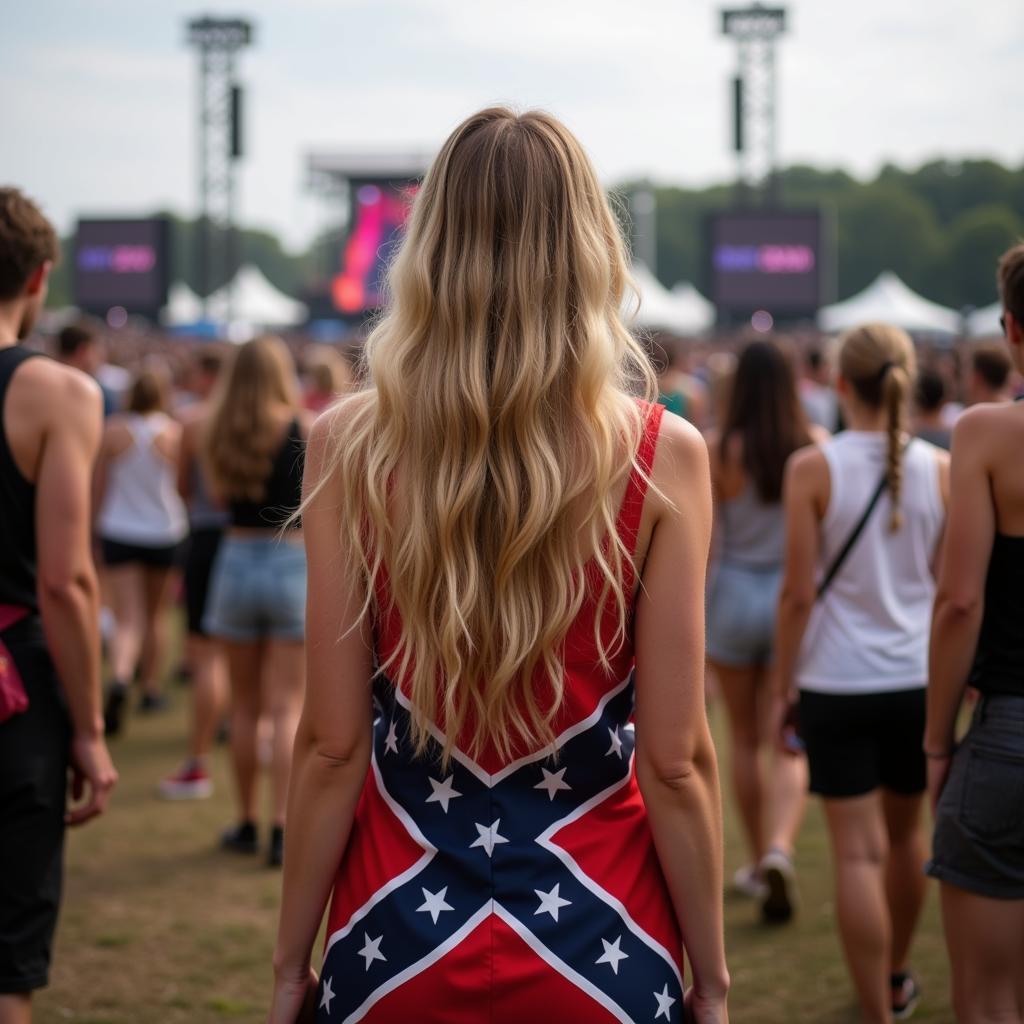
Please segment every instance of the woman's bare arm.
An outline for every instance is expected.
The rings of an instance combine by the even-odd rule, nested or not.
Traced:
[[[328,481],[302,514],[308,565],[306,640],[307,674],[304,706],[296,737],[289,798],[281,912],[274,962],[276,980],[271,1022],[291,1024],[296,1019],[310,983],[311,951],[349,834],[369,763],[371,747],[371,631],[362,613],[365,595],[363,582],[347,570],[348,552],[342,547],[336,488]],[[310,495],[322,476],[335,422],[329,412],[314,425],[307,452],[304,490]]]
[[[725,1021],[724,1003],[729,984],[724,948],[722,893],[722,821],[716,757],[706,716],[704,696],[704,586],[711,527],[711,493],[707,449],[699,434],[680,418],[664,416],[653,479],[674,508],[668,507],[652,493],[650,500],[660,502],[636,610],[636,769],[658,854],[666,878],[699,997],[721,1007],[715,1019]]]

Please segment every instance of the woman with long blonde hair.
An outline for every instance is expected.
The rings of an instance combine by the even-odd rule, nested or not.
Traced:
[[[367,343],[368,386],[321,417],[311,435],[303,519],[309,566],[306,698],[296,744],[271,1021],[358,1019],[365,1021],[680,1020],[685,999],[701,1024],[727,1020],[721,893],[721,825],[716,763],[703,700],[703,591],[711,518],[707,449],[691,426],[634,396],[655,394],[651,370],[618,316],[627,273],[619,230],[592,167],[575,138],[549,115],[489,108],[463,122],[444,144],[415,200],[405,242],[391,271],[392,305]],[[328,943],[319,978],[311,966],[312,947],[329,897]],[[685,998],[681,984],[684,948],[696,982]]]
[[[300,407],[294,363],[282,340],[265,336],[241,345],[224,376],[203,431],[202,454],[213,493],[228,506],[229,524],[216,556],[203,625],[207,633],[225,642],[230,684],[230,738],[241,820],[223,835],[223,846],[241,853],[257,853],[257,728],[261,718],[268,718],[273,728],[271,765],[273,818],[268,853],[270,865],[280,865],[283,854],[283,831],[293,742],[302,700],[304,667],[304,598],[307,566],[298,522],[288,520],[301,498],[306,425]]]
[[[949,492],[948,455],[933,445],[907,436],[906,423],[916,366],[913,343],[905,331],[883,324],[868,324],[848,332],[841,340],[837,391],[847,428],[825,445],[803,449],[789,459],[784,482],[785,561],[776,632],[778,733],[792,733],[786,705],[799,693],[799,724],[809,763],[811,791],[822,797],[833,855],[838,929],[865,1023],[880,1024],[908,1017],[919,999],[918,987],[908,968],[909,949],[924,899],[924,846],[920,819],[926,776],[923,742],[929,634],[938,545],[943,531]]]

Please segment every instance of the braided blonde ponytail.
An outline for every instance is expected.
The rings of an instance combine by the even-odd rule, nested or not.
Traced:
[[[884,410],[886,414],[887,444],[886,474],[891,501],[890,531],[900,530],[903,516],[900,507],[903,478],[903,450],[902,435],[905,429],[907,405],[916,371],[916,359],[913,343],[905,331],[885,324],[867,324],[847,332],[842,338],[839,359],[841,373],[851,384],[858,398],[870,409]]]

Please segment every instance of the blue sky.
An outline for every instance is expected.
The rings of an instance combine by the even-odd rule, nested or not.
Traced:
[[[242,0],[236,6],[210,8],[217,15],[245,14],[257,23],[257,41],[241,58],[241,78],[248,91],[248,153],[241,176],[240,213],[244,222],[272,227],[293,245],[302,244],[322,225],[326,212],[304,188],[304,155],[309,149],[361,145],[432,150],[467,112],[495,101],[548,108],[563,118],[585,143],[607,183],[645,174],[664,182],[703,184],[730,176],[727,82],[736,62],[733,45],[717,35],[719,3],[695,0]],[[35,0],[5,4],[0,47],[0,177],[31,192],[65,230],[78,214],[143,214],[163,206],[191,214],[195,208],[195,56],[184,43],[184,21],[206,11],[201,3],[161,0]],[[992,156],[1018,166],[1024,163],[1024,7],[1022,0],[801,0],[790,4],[791,30],[779,47],[780,155],[783,162],[804,161],[870,174],[886,160],[912,165],[932,157]]]

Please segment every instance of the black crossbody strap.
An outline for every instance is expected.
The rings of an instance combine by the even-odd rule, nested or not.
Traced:
[[[818,587],[816,599],[820,601],[845,562],[848,556],[860,537],[882,495],[888,486],[888,473],[882,476],[862,515],[833,561]]]

